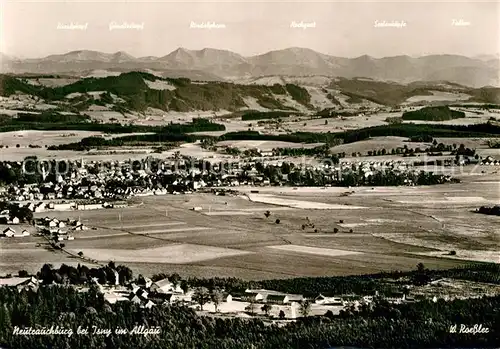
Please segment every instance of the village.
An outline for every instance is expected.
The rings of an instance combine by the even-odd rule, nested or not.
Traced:
[[[143,309],[158,306],[185,306],[194,310],[201,315],[217,317],[238,317],[249,318],[254,317],[274,321],[288,321],[307,316],[335,316],[345,312],[353,312],[372,307],[375,302],[385,302],[389,304],[401,304],[425,301],[435,302],[442,301],[448,302],[458,299],[478,298],[500,294],[500,287],[496,285],[449,278],[440,278],[418,286],[407,282],[389,287],[386,292],[373,291],[367,294],[341,294],[326,296],[322,294],[312,297],[306,297],[300,294],[291,294],[265,289],[247,289],[240,291],[227,291],[222,288],[191,287],[188,282],[175,278],[165,278],[154,281],[150,278],[140,275],[136,279],[121,284],[121,278],[115,268],[110,268],[115,274],[115,279],[101,285],[97,277],[92,277],[87,285],[70,285],[68,279],[63,279],[61,285],[53,281],[48,287],[63,287],[63,285],[74,287],[80,292],[95,292],[101,295],[108,304],[114,304],[118,302],[133,302]],[[43,282],[34,276],[0,278],[0,287],[12,287],[19,291],[28,290],[36,292]]]
[[[226,162],[212,163],[176,154],[175,158],[163,160],[150,157],[141,160],[105,161],[69,161],[63,163],[65,171],[60,173],[61,163],[29,159],[25,162],[2,162],[0,168],[15,172],[23,171],[21,184],[10,184],[0,188],[0,199],[4,200],[0,208],[0,224],[6,225],[0,233],[0,237],[26,237],[31,235],[30,230],[16,228],[19,224],[32,222],[34,213],[66,211],[77,211],[122,208],[132,205],[131,198],[148,196],[190,194],[197,191],[228,195],[238,187],[254,187],[253,193],[259,193],[259,187],[272,186],[321,186],[396,185],[408,186],[452,182],[458,181],[449,174],[431,174],[426,166],[431,166],[430,170],[436,169],[437,161],[410,161],[390,159],[357,161],[353,159],[327,159],[323,162],[311,160],[300,163],[287,162],[283,156],[273,156],[276,152],[266,152],[255,149],[254,153],[259,156]],[[62,228],[67,224],[74,231],[84,230],[83,225],[66,223],[48,217],[38,223],[44,236],[50,236],[56,241],[71,240],[76,237]],[[454,168],[468,165],[495,166],[500,162],[489,156],[483,159],[457,155],[456,159],[438,160],[454,172]]]
[[[33,173],[26,172],[26,164],[3,162],[0,166],[13,171],[23,171],[23,176],[31,175],[36,177],[34,184],[26,180],[18,184],[10,184],[0,188],[0,197],[11,202],[16,202],[34,212],[99,209],[109,207],[119,207],[126,200],[134,196],[141,196],[190,193],[205,188],[249,186],[278,186],[289,185],[330,186],[338,184],[353,174],[357,177],[351,185],[362,185],[363,180],[390,174],[403,177],[405,185],[415,185],[410,176],[420,174],[424,168],[417,166],[410,161],[394,160],[342,161],[326,159],[322,162],[309,161],[296,164],[284,161],[279,157],[265,159],[262,157],[256,158],[209,164],[205,162],[187,158],[179,161],[148,158],[141,161],[92,162],[88,163],[68,161],[65,172],[59,172],[54,166],[51,171],[44,171],[44,162],[37,163],[40,173],[35,168]],[[499,162],[489,157],[479,164],[498,166]],[[469,159],[461,159],[458,165],[475,164]],[[416,165],[436,165],[435,161],[417,163]],[[451,176],[443,176],[438,181],[451,181]],[[453,166],[451,161],[446,165]]]

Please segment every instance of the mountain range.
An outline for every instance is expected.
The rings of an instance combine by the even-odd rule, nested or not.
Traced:
[[[418,81],[443,80],[472,87],[493,86],[500,86],[500,60],[498,56],[486,55],[471,57],[447,54],[422,56],[417,58],[404,55],[390,57],[376,58],[366,55],[355,58],[339,57],[323,54],[307,48],[292,47],[287,49],[271,51],[263,54],[248,57],[229,51],[210,48],[199,50],[189,50],[181,47],[163,57],[134,57],[125,52],[107,53],[88,50],[73,51],[63,54],[58,54],[36,59],[16,59],[0,53],[2,73],[67,74],[82,76],[91,75],[93,70],[106,70],[122,72],[129,71],[154,71],[164,76],[177,77],[181,76],[198,80],[206,80],[237,81],[242,78],[276,75],[287,76],[306,76],[317,75],[348,78],[359,77],[403,83]]]

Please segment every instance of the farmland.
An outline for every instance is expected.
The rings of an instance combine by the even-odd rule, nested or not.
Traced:
[[[275,187],[259,188],[259,194],[251,194],[257,188],[241,187],[239,196],[217,196],[207,193],[145,197],[140,198],[142,204],[127,208],[77,212],[54,212],[50,214],[58,219],[77,218],[93,229],[75,232],[75,240],[66,242],[66,247],[73,255],[47,249],[41,237],[32,236],[27,239],[1,239],[0,244],[3,252],[2,271],[15,273],[18,269],[38,270],[43,263],[61,264],[87,263],[89,258],[105,263],[110,260],[124,262],[138,273],[176,272],[188,276],[233,276],[245,279],[286,278],[300,276],[318,276],[360,274],[384,271],[412,269],[419,261],[432,268],[449,268],[471,260],[499,262],[499,240],[498,217],[478,215],[470,211],[478,205],[497,202],[497,193],[491,188],[498,187],[497,174],[491,170],[479,178],[468,171],[461,174],[462,183],[442,185],[438,187],[316,188],[285,188]],[[301,228],[307,222],[314,223],[314,227]],[[458,251],[454,257],[447,254],[450,250]],[[74,255],[83,251],[83,260]],[[193,211],[192,207],[202,207],[200,211]],[[43,218],[43,212],[34,214]],[[270,211],[270,218],[263,214]]]
[[[33,236],[21,239],[0,239],[2,252],[1,272],[15,273],[20,269],[38,271],[42,263],[91,264],[113,261],[124,263],[138,273],[176,272],[186,276],[231,276],[249,279],[358,274],[413,268],[421,261],[430,268],[449,268],[468,261],[499,261],[498,217],[473,214],[476,207],[498,205],[498,167],[480,166],[431,168],[425,166],[415,169],[448,174],[463,180],[458,183],[435,186],[381,187],[302,187],[237,185],[238,195],[217,196],[207,192],[197,192],[181,195],[158,195],[139,198],[140,203],[126,208],[76,212],[50,212],[50,216],[60,219],[79,218],[92,229],[75,232],[75,240],[65,242],[64,250],[52,249],[43,237]],[[453,105],[420,110],[429,101],[463,101],[482,92],[471,89],[436,88],[371,82],[360,79],[316,82],[299,87],[291,84],[301,81],[288,80],[282,85],[259,79],[262,85],[194,82],[181,79],[157,78],[145,73],[129,73],[101,79],[53,82],[40,80],[40,86],[12,79],[5,80],[7,92],[1,102],[6,127],[0,139],[2,160],[21,161],[29,155],[43,159],[82,159],[86,161],[135,160],[154,155],[161,159],[204,159],[211,162],[238,160],[227,150],[272,152],[274,148],[309,149],[324,145],[331,154],[345,154],[341,162],[422,161],[428,154],[415,152],[412,158],[389,152],[397,148],[429,148],[434,141],[450,146],[462,144],[480,156],[498,158],[498,150],[488,147],[488,140],[498,137],[498,108],[483,106]],[[298,152],[264,158],[274,165],[284,161],[318,166],[320,162],[315,153],[299,159]],[[460,118],[437,117],[404,119],[404,113],[433,113],[444,108],[450,114],[460,114]],[[36,121],[39,103],[51,103],[60,110],[45,113],[45,123]],[[410,137],[429,136],[432,140],[411,142]],[[75,129],[60,120],[77,119]],[[17,95],[18,90],[46,100]],[[454,155],[446,154],[432,157],[441,160]],[[382,89],[373,95],[372,86]],[[44,217],[47,213],[35,213],[35,217]],[[161,138],[168,134],[176,139]]]

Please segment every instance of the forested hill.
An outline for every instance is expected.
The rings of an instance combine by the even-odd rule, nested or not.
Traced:
[[[460,118],[465,118],[465,113],[463,112],[450,109],[448,106],[437,106],[433,107],[425,107],[418,110],[404,112],[402,116],[402,120],[413,120],[436,121],[443,121],[455,119]]]
[[[85,78],[67,85],[55,87],[46,87],[29,83],[27,79],[22,79],[6,75],[0,76],[0,95],[8,96],[18,92],[36,96],[42,98],[48,102],[84,102],[85,95],[69,98],[70,94],[77,95],[94,91],[105,92],[104,97],[108,102],[130,110],[143,111],[148,107],[183,112],[198,110],[209,111],[225,110],[234,111],[248,106],[244,100],[251,98],[262,107],[275,110],[295,110],[294,104],[298,104],[306,108],[312,108],[310,101],[311,97],[305,88],[292,84],[267,86],[259,85],[241,85],[225,82],[196,82],[183,78],[162,78],[145,72],[132,72],[119,75],[100,78]],[[110,93],[122,99],[122,103],[110,97]]]

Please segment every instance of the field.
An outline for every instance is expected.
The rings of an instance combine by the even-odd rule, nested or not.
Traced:
[[[312,148],[317,147],[322,145],[322,143],[311,143],[307,144],[297,143],[278,141],[264,141],[242,140],[243,141],[235,140],[231,140],[229,141],[222,141],[217,143],[217,146],[224,146],[235,147],[241,150],[256,148],[262,151],[270,151],[275,148]]]
[[[433,101],[466,101],[473,96],[463,93],[456,92],[456,93],[437,91],[429,91],[433,95],[425,96],[413,96],[407,99],[404,103],[412,103],[426,101],[432,102]]]
[[[471,166],[461,176],[463,183],[427,187],[370,187],[340,188],[240,187],[241,196],[217,196],[210,194],[173,195],[141,197],[142,204],[127,208],[74,212],[54,212],[49,215],[59,218],[79,218],[92,229],[75,232],[75,241],[65,241],[66,249],[74,255],[82,250],[84,259],[58,251],[49,250],[42,237],[31,236],[26,238],[0,239],[2,254],[0,274],[16,273],[20,268],[35,272],[45,263],[60,264],[89,263],[87,257],[105,263],[111,260],[128,265],[137,273],[148,274],[177,272],[185,276],[229,276],[254,279],[356,274],[413,269],[420,261],[428,268],[447,268],[463,264],[469,260],[500,262],[500,227],[498,217],[481,215],[471,211],[481,205],[498,203],[498,177],[492,168],[480,176],[471,175]],[[268,219],[263,213],[268,210],[272,213]],[[36,213],[35,216],[45,217],[47,213]],[[192,211],[197,206],[202,207],[202,211]],[[451,250],[456,251],[456,255],[448,255]],[[259,189],[258,195],[250,192]]]

